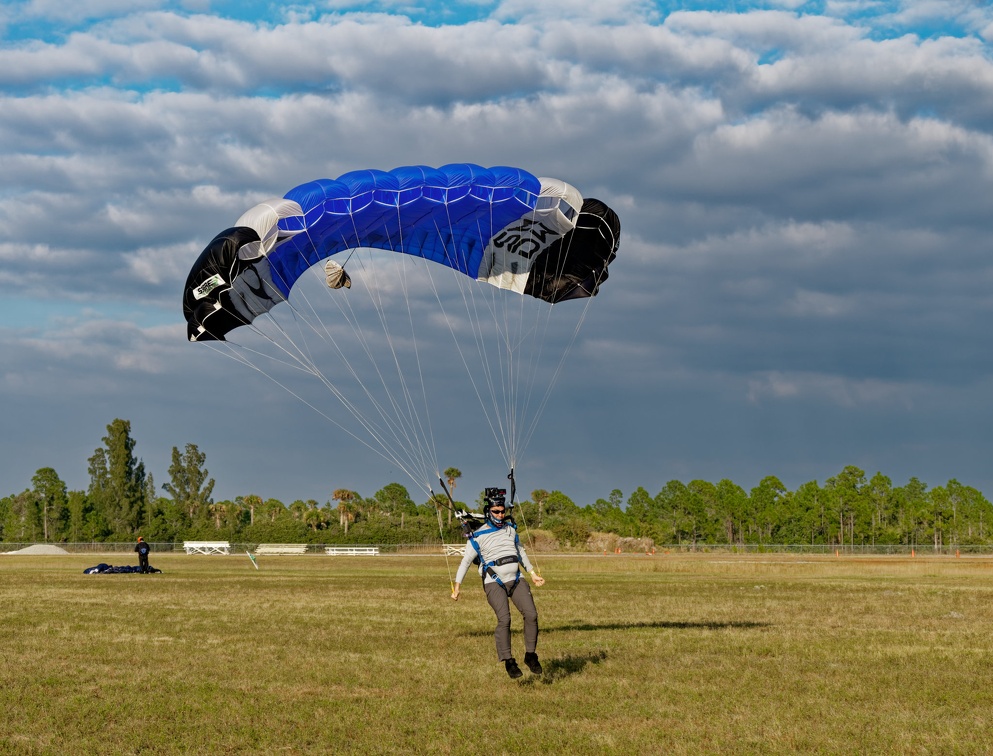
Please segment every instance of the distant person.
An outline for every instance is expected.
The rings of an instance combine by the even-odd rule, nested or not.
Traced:
[[[483,511],[485,522],[469,536],[464,557],[459,567],[454,581],[452,599],[457,601],[460,595],[460,586],[470,567],[477,562],[486,597],[497,618],[497,623],[494,635],[498,660],[504,662],[507,673],[512,679],[520,678],[523,674],[511,652],[511,615],[509,605],[512,600],[524,618],[525,664],[533,674],[540,675],[542,670],[536,651],[538,636],[538,615],[530,589],[519,568],[520,564],[530,573],[535,586],[542,586],[545,580],[535,573],[516,533],[516,525],[507,514],[504,489],[486,488],[484,495],[486,500]]]
[[[150,572],[149,565],[149,556],[150,548],[149,544],[145,542],[140,535],[135,546],[134,551],[138,553],[139,563],[139,571],[144,574]]]

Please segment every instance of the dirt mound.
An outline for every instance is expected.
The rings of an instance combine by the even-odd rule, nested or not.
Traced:
[[[60,547],[49,544],[37,544],[15,551],[4,553],[23,555],[62,555],[70,553]]]

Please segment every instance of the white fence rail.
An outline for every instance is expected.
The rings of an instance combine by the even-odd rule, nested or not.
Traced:
[[[378,546],[326,546],[325,553],[330,556],[379,556],[381,552]]]

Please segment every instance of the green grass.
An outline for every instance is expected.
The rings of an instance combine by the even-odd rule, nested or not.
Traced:
[[[547,674],[511,682],[495,659],[491,612],[474,577],[457,604],[448,598],[449,575],[442,557],[333,558],[316,556],[260,558],[257,572],[246,557],[152,555],[161,575],[82,575],[82,569],[103,559],[91,556],[0,556],[0,753],[619,753],[993,753],[993,560],[987,558],[803,557],[725,555],[544,557],[539,561],[549,583],[535,592],[543,629],[539,649]],[[514,611],[515,653],[523,657],[520,617]]]

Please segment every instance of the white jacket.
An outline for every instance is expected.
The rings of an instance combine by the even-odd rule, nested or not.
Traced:
[[[517,537],[516,528],[508,522],[497,528],[487,521],[467,542],[464,556],[456,574],[455,582],[461,584],[477,555],[481,558],[478,573],[484,577],[484,583],[496,582],[492,575],[484,574],[484,565],[508,556],[519,556],[520,562],[528,572],[532,571],[532,566],[524,549]],[[504,565],[493,565],[491,568],[505,584],[513,583],[519,575],[519,563],[512,562]],[[478,546],[478,553],[475,546],[474,541]]]

